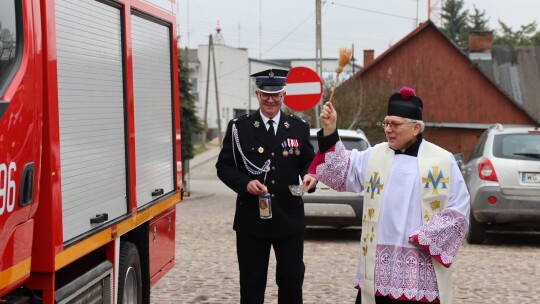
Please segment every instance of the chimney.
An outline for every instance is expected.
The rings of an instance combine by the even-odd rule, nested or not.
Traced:
[[[374,50],[364,50],[364,62],[363,60],[364,67],[370,64],[374,59]]]
[[[493,42],[493,31],[471,31],[469,34],[469,53],[491,53]]]

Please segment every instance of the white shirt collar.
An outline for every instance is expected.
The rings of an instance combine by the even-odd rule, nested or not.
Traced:
[[[279,124],[281,112],[282,111],[278,111],[277,115],[272,118],[275,124],[274,123],[274,128],[277,134],[277,129]],[[268,130],[269,126],[268,121],[271,119],[267,117],[261,112],[263,111],[260,111],[260,114],[264,124]]]

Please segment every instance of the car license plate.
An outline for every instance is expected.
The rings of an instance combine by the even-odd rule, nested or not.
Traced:
[[[540,173],[522,172],[522,182],[525,183],[540,183]]]

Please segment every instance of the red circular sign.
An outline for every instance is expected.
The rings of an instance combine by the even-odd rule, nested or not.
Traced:
[[[314,71],[306,67],[294,67],[289,70],[286,79],[286,85],[285,89],[286,93],[284,100],[286,106],[296,111],[304,111],[313,108],[320,100],[323,91],[322,88],[322,82],[318,74]]]

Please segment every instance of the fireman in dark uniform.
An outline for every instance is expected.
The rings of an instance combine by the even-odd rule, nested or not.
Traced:
[[[306,174],[314,155],[314,150],[309,140],[309,123],[293,115],[286,115],[281,109],[284,96],[285,80],[288,70],[272,69],[251,75],[256,78],[256,93],[260,108],[256,113],[235,118],[229,122],[222,148],[216,165],[218,177],[229,187],[238,194],[236,201],[236,210],[233,227],[237,236],[237,251],[240,273],[241,304],[263,304],[266,285],[270,248],[274,248],[276,260],[276,282],[278,286],[278,304],[302,304],[302,289],[305,267],[303,261],[303,245],[305,229],[304,207],[301,196],[293,196],[288,185],[298,185],[301,179],[305,190],[314,191],[316,183],[314,178]],[[269,206],[264,205],[264,198],[265,193],[269,201]]]

